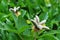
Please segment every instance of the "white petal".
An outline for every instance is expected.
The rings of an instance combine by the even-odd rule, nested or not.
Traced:
[[[37,22],[31,19],[32,23],[37,26],[39,24]]]
[[[36,14],[36,22],[39,23],[39,18]]]
[[[46,26],[42,28],[48,29],[50,28]]]
[[[37,25],[37,26],[41,31],[43,27],[42,25]]]
[[[14,7],[14,12],[16,12],[16,7]]]
[[[36,24],[36,21],[32,19],[31,20],[32,22]]]
[[[44,20],[39,23],[42,24],[43,24],[47,21],[45,20]]]
[[[17,7],[16,10],[19,10],[20,7]]]
[[[35,23],[36,22],[36,18],[34,18]]]
[[[9,11],[13,10],[13,8],[10,8]]]

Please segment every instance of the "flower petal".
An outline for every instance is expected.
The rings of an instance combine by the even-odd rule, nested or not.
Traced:
[[[36,26],[39,24],[34,20],[31,19],[32,23]]]
[[[42,24],[43,24],[47,21],[45,20],[44,20],[39,23]]]
[[[35,20],[38,24],[39,22],[39,18],[36,14]]]
[[[9,11],[13,11],[13,8],[10,8]]]
[[[20,7],[17,7],[16,10],[19,10]]]
[[[13,11],[16,12],[17,11],[16,8],[15,6]]]
[[[42,27],[45,29],[49,29],[49,27],[45,26],[46,27]]]
[[[37,26],[41,31],[43,28],[43,26],[41,25],[37,25]]]

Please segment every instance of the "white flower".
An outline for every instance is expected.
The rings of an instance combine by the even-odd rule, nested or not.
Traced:
[[[16,7],[8,9],[11,10],[15,12],[18,10],[19,10],[20,7]]]
[[[44,29],[48,29],[50,28],[44,25],[46,21],[47,20],[44,20],[40,22],[39,18],[36,14],[36,16],[33,21],[33,19],[30,20],[33,22],[35,28],[36,27],[40,29],[40,30]]]
[[[10,8],[9,10],[14,12],[17,17],[22,14],[21,13],[21,12],[18,11],[20,7],[13,7],[15,8]]]

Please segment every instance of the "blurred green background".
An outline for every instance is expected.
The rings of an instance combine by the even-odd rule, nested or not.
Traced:
[[[60,0],[0,0],[0,40],[60,40]],[[36,32],[32,32],[31,29],[32,31],[32,27],[33,23],[28,19],[32,19],[36,16],[34,15],[38,15],[40,19],[40,21],[45,19],[46,21],[47,19],[46,25],[51,29],[49,30],[44,30],[44,29],[40,31]],[[20,16],[16,17],[15,13],[11,11],[8,10],[11,8],[17,7],[20,6],[20,10],[18,11],[22,14]]]

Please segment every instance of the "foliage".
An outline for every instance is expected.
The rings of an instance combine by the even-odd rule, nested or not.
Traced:
[[[0,0],[0,40],[60,40],[60,0]],[[34,15],[38,15],[40,19],[41,20],[45,20],[43,19],[47,20],[46,24],[50,29],[51,30],[46,30],[44,29],[37,32],[32,31],[32,29],[33,23],[29,20],[32,19],[36,16]],[[11,8],[15,7],[16,5],[16,7],[20,6],[20,10],[18,11],[22,14],[20,16],[16,17],[15,13],[9,10]]]

